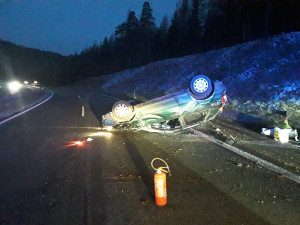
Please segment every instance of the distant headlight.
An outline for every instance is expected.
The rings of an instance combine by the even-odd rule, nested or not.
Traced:
[[[9,82],[8,85],[8,89],[13,93],[18,92],[22,86],[21,83],[20,83],[17,81],[11,81],[13,82]]]

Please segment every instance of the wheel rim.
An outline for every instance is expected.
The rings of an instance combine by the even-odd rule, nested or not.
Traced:
[[[193,86],[196,92],[201,93],[205,92],[208,88],[208,81],[206,79],[202,78],[199,78],[195,80]]]
[[[118,104],[115,108],[115,113],[117,116],[122,118],[127,116],[128,114],[128,110],[129,112],[128,106],[124,104]]]

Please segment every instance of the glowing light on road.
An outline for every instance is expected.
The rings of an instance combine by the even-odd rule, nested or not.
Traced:
[[[82,146],[84,142],[80,141],[76,141],[75,144],[75,145]]]
[[[17,81],[13,81],[8,83],[8,87],[12,94],[13,93],[18,92],[22,86],[21,83],[20,83]]]
[[[28,81],[24,81],[24,84],[27,85],[30,83]]]
[[[106,129],[108,130],[106,131],[112,131],[113,129],[113,127],[112,126],[108,126]]]
[[[74,141],[68,142],[70,143],[64,146],[65,147],[70,147],[75,146],[80,147],[84,147],[87,141],[86,140],[84,141],[76,140],[78,141]]]
[[[92,137],[96,136],[100,136],[111,137],[112,135],[112,133],[106,132],[95,132],[97,133],[92,133],[88,136],[94,136]]]

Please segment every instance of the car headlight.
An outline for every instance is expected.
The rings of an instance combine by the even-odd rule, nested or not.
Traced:
[[[9,82],[8,85],[8,89],[13,93],[18,92],[22,86],[21,83],[20,83],[17,81],[11,81],[13,82]]]

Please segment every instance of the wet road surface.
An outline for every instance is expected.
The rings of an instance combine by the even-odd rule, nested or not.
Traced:
[[[57,89],[53,98],[43,105],[5,124],[0,127],[0,224],[257,224],[296,224],[299,220],[299,185],[273,172],[263,168],[200,137],[189,131],[171,134],[159,134],[140,131],[116,131],[111,133],[99,130],[98,126],[101,115],[109,111],[116,100],[96,94],[74,92],[70,89]],[[168,188],[168,204],[164,207],[157,207],[154,202],[153,179],[153,171],[150,165],[151,160],[156,157],[164,158],[168,163],[173,176],[167,176]],[[81,146],[73,145],[77,141],[84,141]],[[90,142],[86,141],[88,137],[93,138]],[[84,117],[82,110],[84,105]]]

